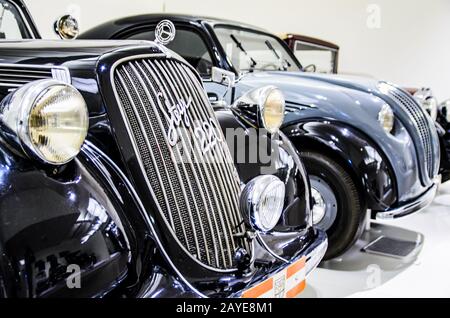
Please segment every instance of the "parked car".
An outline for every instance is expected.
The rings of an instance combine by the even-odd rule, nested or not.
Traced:
[[[304,65],[303,70],[307,72],[313,72],[334,74],[338,73],[339,46],[333,43],[319,39],[302,35],[289,33],[281,36],[286,43],[300,62]],[[433,120],[436,120],[438,115],[438,102],[431,89],[427,87],[418,88],[414,87],[404,87],[403,89],[412,95],[422,107],[426,110]],[[450,168],[449,155],[447,151],[450,140],[449,135],[447,135],[441,125],[436,124],[442,153],[441,162],[439,173],[442,178],[442,182],[447,182],[450,178]]]
[[[310,176],[313,198],[313,221],[316,226],[327,231],[329,246],[325,259],[329,259],[340,255],[351,247],[363,231],[367,209],[375,217],[382,219],[398,218],[419,211],[432,201],[436,192],[436,179],[439,167],[440,152],[437,134],[431,119],[408,93],[392,84],[375,80],[305,73],[302,66],[284,42],[278,37],[266,31],[246,24],[211,18],[170,14],[148,14],[109,21],[85,32],[81,37],[87,39],[128,39],[151,40],[155,38],[155,27],[162,19],[173,21],[178,31],[174,41],[168,46],[186,59],[201,75],[212,103],[221,98],[225,88],[211,80],[220,69],[224,75],[231,73],[240,81],[226,98],[230,104],[246,95],[247,90],[263,85],[276,84],[286,96],[286,113],[282,130],[291,140],[300,152]],[[248,115],[239,108],[231,108],[234,113],[246,117],[249,124],[256,123],[254,115]]]
[[[297,59],[303,63],[305,72],[309,70],[313,72],[332,74],[338,73],[339,50],[339,46],[333,43],[320,39],[303,35],[290,33],[284,34],[281,37],[293,52]]]
[[[246,134],[250,133],[240,117],[226,109],[214,114],[198,74],[186,61],[160,44],[144,41],[42,41],[29,14],[20,0],[0,0],[2,15],[0,50],[0,297],[257,297],[260,283],[273,286],[265,295],[294,297],[304,285],[304,276],[317,266],[326,250],[327,242],[325,233],[311,226],[309,185],[305,170],[291,143],[281,132],[273,134],[271,142],[265,144],[271,153],[277,149],[271,174],[261,175],[262,163],[232,161],[238,151],[248,151],[248,143],[229,150],[221,130],[239,128]],[[274,119],[279,115],[265,113],[285,104],[276,88],[263,87],[253,91],[271,96],[272,104],[262,103],[253,115]],[[60,24],[69,32],[75,31],[71,22],[63,19]],[[276,281],[278,289],[274,290],[274,274],[285,279]]]

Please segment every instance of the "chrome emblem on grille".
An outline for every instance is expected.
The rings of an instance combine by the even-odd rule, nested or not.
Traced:
[[[195,129],[195,136],[199,142],[202,153],[205,154],[223,140],[218,132],[218,128],[213,119],[209,117],[209,121],[201,122]]]
[[[176,29],[174,24],[169,20],[161,20],[156,27],[155,32],[155,42],[160,43],[158,44],[166,45],[173,41],[175,37],[176,33]]]
[[[165,114],[169,127],[167,133],[169,143],[172,147],[175,146],[178,141],[179,137],[177,129],[183,121],[186,127],[190,127],[190,121],[188,115],[188,110],[191,105],[192,101],[191,97],[187,102],[181,101],[177,104],[171,106],[166,99],[165,103],[168,110],[168,114]]]

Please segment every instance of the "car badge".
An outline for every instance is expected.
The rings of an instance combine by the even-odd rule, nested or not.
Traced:
[[[176,29],[174,24],[169,20],[161,20],[156,27],[155,32],[155,41],[159,44],[166,45],[173,41],[175,37],[176,33]]]

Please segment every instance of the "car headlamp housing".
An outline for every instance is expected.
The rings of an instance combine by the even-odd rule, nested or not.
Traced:
[[[89,124],[88,110],[84,99],[77,89],[70,85],[56,80],[45,79],[30,83],[20,88],[4,99],[0,106],[0,120],[3,128],[11,135],[15,136],[14,140],[19,144],[27,155],[39,159],[45,163],[56,165],[65,164],[74,158],[79,152],[86,137]]]
[[[246,93],[233,104],[232,108],[240,114],[246,121],[255,126],[266,129],[269,133],[274,134],[278,132],[284,120],[285,110],[285,99],[283,94],[279,89],[274,86],[263,86],[265,87],[258,88]]]
[[[285,185],[278,177],[271,175],[263,175],[253,179],[247,184],[242,193],[240,203],[241,211],[246,222],[256,230],[263,232],[268,232],[276,226],[281,216],[283,210],[285,194]]]
[[[381,126],[386,133],[390,133],[393,131],[395,122],[395,117],[394,113],[392,109],[389,105],[385,104],[384,104],[382,108],[378,114],[378,120]]]

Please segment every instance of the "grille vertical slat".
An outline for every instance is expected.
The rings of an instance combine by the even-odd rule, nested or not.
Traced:
[[[235,197],[235,201],[232,202],[236,202],[239,200],[236,195],[237,192],[238,194],[239,188],[239,183],[237,182],[232,182],[238,179],[237,178],[233,173],[232,173],[230,168],[233,164],[231,157],[227,157],[225,152],[221,149],[220,148],[219,155],[221,156],[220,160],[224,163],[226,167],[227,179],[229,183],[228,186],[227,190],[233,189],[236,191],[231,191],[231,192]],[[212,116],[212,111],[209,106],[208,108],[206,105],[207,101],[203,98],[197,94],[198,98],[202,99],[201,100],[201,103],[204,116]],[[198,86],[197,89],[201,89]]]
[[[419,136],[421,145],[424,151],[424,155],[425,161],[422,163],[425,165],[424,170],[427,173],[428,177],[433,178],[434,172],[433,151],[432,144],[432,135],[430,129],[429,124],[424,111],[419,104],[413,100],[413,98],[400,90],[395,88],[394,88],[389,91],[389,96],[400,105],[403,109],[409,116],[416,128]]]
[[[143,163],[143,172],[148,180],[162,213],[173,233],[184,248],[203,264],[220,269],[231,269],[234,265],[233,259],[234,253],[238,247],[245,247],[250,253],[250,247],[244,237],[236,235],[246,231],[239,210],[239,180],[222,132],[216,118],[209,105],[198,79],[190,69],[177,61],[158,59],[137,59],[120,64],[114,71],[114,81],[120,106],[131,135],[135,142],[135,151]],[[199,144],[193,137],[198,125],[210,119],[224,140],[204,153]],[[188,123],[182,119],[177,126],[178,142],[173,148],[168,141],[170,107],[191,101],[186,114]],[[188,161],[179,159],[188,154]]]
[[[207,238],[205,232],[205,230],[202,221],[201,211],[207,210],[205,207],[200,211],[196,200],[191,201],[194,203],[197,221],[196,224],[199,224],[200,230],[199,235],[195,235],[195,237],[197,244],[201,245],[201,252],[207,259],[210,263],[210,257]],[[167,94],[169,90],[167,86],[162,82],[161,83],[162,78],[157,73],[153,73],[152,77],[156,82],[166,100],[169,100],[173,103],[175,103],[171,96]],[[188,185],[192,197],[195,197],[193,187],[190,180],[187,170],[190,170],[188,165],[180,164],[181,167],[185,175],[179,177],[180,182]],[[179,128],[178,131],[181,137],[180,139],[184,151],[189,152],[187,145],[181,130]],[[202,235],[202,240],[198,243],[198,236]],[[150,78],[144,73],[141,74],[148,80]],[[177,148],[177,151],[180,159],[181,158],[181,154]],[[190,213],[191,221],[193,218],[192,212]],[[186,202],[190,199],[186,196],[185,198]],[[207,214],[202,217],[208,218]],[[160,109],[162,106],[160,104]],[[175,164],[176,167],[178,164]]]
[[[218,211],[220,221],[224,232],[228,232],[229,233],[222,238],[225,240],[226,246],[228,251],[234,251],[235,247],[234,242],[232,238],[232,226],[227,215],[224,211],[228,211],[229,207],[227,206],[227,202],[223,199],[222,195],[216,195],[219,208]],[[205,163],[202,163],[203,167],[208,170],[209,180],[211,180],[213,184],[215,189],[221,188],[217,182],[217,178],[215,177],[216,171],[216,165],[210,163],[211,158],[210,156],[206,158]],[[159,63],[155,60],[156,74],[161,73],[165,75],[164,78],[167,83],[172,82],[168,78],[168,74],[161,68]],[[197,108],[193,108],[189,115],[192,122],[200,122],[196,112]],[[233,254],[229,252],[225,254],[229,255],[228,256],[228,262],[232,264],[232,260],[231,256]],[[175,89],[172,85],[172,95]],[[196,101],[194,95],[194,100]]]
[[[239,210],[238,204],[239,200],[237,193],[239,193],[239,184],[236,170],[234,168],[230,153],[224,150],[226,149],[221,147],[218,151],[221,157],[219,160],[225,167],[225,172],[227,175],[224,181],[224,176],[220,170],[222,184],[224,184],[225,192],[229,197],[232,197],[231,201],[234,209]],[[205,95],[200,94],[197,92],[201,91],[200,83],[193,78],[193,74],[187,70],[187,66],[178,65],[178,68],[181,73],[181,68],[184,68],[184,74],[190,78],[196,88],[193,93],[196,95],[199,100],[200,109],[206,118],[209,116],[213,118],[214,114]],[[233,218],[235,232],[243,233],[245,230],[244,224],[239,219],[237,214],[231,214],[230,218]],[[221,131],[218,132],[222,135],[223,140],[226,140]],[[244,245],[247,243],[244,239],[243,243]],[[250,248],[247,244],[246,248]]]
[[[155,141],[159,138],[163,138],[162,134],[157,135],[153,127],[160,123],[160,121],[156,122],[154,121],[159,119],[158,116],[154,116],[157,108],[150,98],[148,98],[149,105],[146,105],[139,95],[139,91],[144,92],[147,97],[151,97],[145,85],[141,80],[139,76],[135,74],[131,75],[129,74],[135,71],[132,64],[130,64],[130,73],[127,72],[127,74],[134,83],[133,87],[134,87],[136,96],[138,97],[141,104],[140,113],[141,116],[147,118],[148,122],[153,121],[153,125],[148,125],[144,128],[146,129],[150,128],[152,135]],[[184,206],[183,202],[188,198],[183,188],[177,188],[176,190],[178,194],[181,189],[181,192],[184,196],[184,200],[179,202],[176,198],[175,192],[173,188],[173,183],[167,180],[171,193],[170,198],[173,198],[173,202],[179,218],[181,219],[180,212],[181,214],[180,204],[182,209],[187,209],[191,213],[189,205]],[[155,149],[160,158],[160,162],[162,162],[162,166],[164,173],[162,178],[169,175],[169,169],[166,164],[164,158],[168,155],[172,155],[166,152],[162,152],[163,147],[156,147]],[[182,230],[184,239],[188,242],[187,236],[186,225],[180,222],[177,222],[177,230]],[[180,173],[175,165],[174,170],[178,177]],[[194,236],[195,245],[198,251],[198,241]],[[153,111],[149,116],[149,107],[151,105]],[[174,225],[173,221],[173,217],[169,216],[172,226]],[[192,251],[192,247],[187,249],[190,249],[188,250]],[[126,70],[127,66],[122,69]],[[139,88],[135,87],[139,84]],[[191,222],[191,226],[194,227],[194,226]]]
[[[238,202],[238,198],[236,197],[231,198],[229,186],[224,181],[224,175],[223,170],[213,171],[214,176],[220,183],[222,188],[225,189],[224,194],[226,196],[225,200],[228,200],[225,202],[230,202],[234,203]],[[220,149],[219,154],[215,153],[213,159],[220,163],[226,167],[228,162],[224,160],[223,156],[220,156],[222,149]],[[228,216],[233,224],[233,231],[236,232],[236,230],[239,226],[239,220],[236,219],[234,213]],[[197,114],[200,118],[200,119],[204,120],[208,119],[211,114],[208,114],[203,111],[203,107],[199,107]],[[195,97],[199,105],[202,105],[201,97],[195,92],[191,92]],[[228,207],[229,211],[233,209],[239,209],[235,204],[232,208]],[[236,179],[229,177],[227,180],[231,181]],[[188,81],[188,79],[184,78],[185,81]],[[234,193],[238,193],[237,191]]]
[[[207,207],[212,205],[215,209],[219,204],[215,198],[211,199],[211,194],[206,193],[210,205],[204,204],[201,211],[205,214],[209,224],[211,228],[211,230],[220,231],[217,219],[212,223],[207,212]],[[196,169],[190,161],[191,170],[197,183],[197,189],[200,193],[200,197],[204,200],[205,199],[204,192],[206,183],[203,177],[201,183],[197,175]],[[197,146],[191,149],[193,154],[195,162],[201,162],[201,165],[198,170],[204,171],[205,163],[201,154]],[[228,264],[233,261],[228,257],[227,261],[225,258],[224,248],[219,240],[219,244],[223,262],[225,264],[228,260]],[[172,85],[172,90],[176,95],[179,100],[183,98],[188,99],[188,96],[185,94],[182,96],[176,94],[175,90]],[[214,254],[217,254],[216,251],[218,247],[216,241],[215,243],[216,239],[213,235],[214,250]],[[151,69],[152,75],[154,77],[158,77],[156,70]],[[209,174],[206,174],[209,183],[212,183]],[[189,128],[189,132],[193,135],[192,126]],[[192,123],[193,121],[192,116],[189,116]],[[145,65],[150,68],[152,66]],[[185,141],[182,139],[183,145]],[[214,201],[214,205],[210,204]],[[202,177],[205,174],[200,174]],[[224,227],[222,223],[222,228]]]
[[[130,77],[126,83],[124,68],[123,67],[116,77],[120,80],[121,86],[117,85],[118,89],[123,90],[128,97],[128,101],[123,102],[125,105],[129,104],[133,108],[128,110],[128,115],[133,117],[133,122],[137,123],[139,127],[132,127],[138,134],[138,142],[141,141],[141,144],[145,142],[147,149],[159,149],[154,142],[158,137],[152,129],[146,131],[146,128],[142,122],[142,118],[147,117],[147,115],[143,113],[144,109],[143,107],[138,107],[134,101],[136,99],[137,91],[135,93],[133,98],[129,88],[127,91],[126,87],[133,87]],[[156,194],[160,199],[160,203],[163,209],[166,218],[172,227],[176,229],[178,235],[184,237],[185,243],[190,251],[193,249],[188,246],[190,241],[187,236],[184,224],[177,222],[175,223],[172,216],[174,211],[171,210],[171,206],[175,206],[176,209],[178,209],[174,194],[168,196],[165,188],[163,187],[158,189]],[[169,174],[160,174],[152,168],[158,164],[158,162],[153,151],[149,151],[140,154],[146,168],[147,175],[151,176],[149,179],[152,184],[156,182],[163,183],[163,177]],[[153,143],[151,143],[149,137],[142,133],[151,131],[153,139]],[[169,203],[169,198],[175,201]],[[153,166],[148,165],[151,160]],[[158,154],[162,157],[161,153]]]

